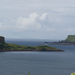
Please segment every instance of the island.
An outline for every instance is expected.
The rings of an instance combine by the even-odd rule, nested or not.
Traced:
[[[4,37],[1,36],[0,38],[1,41],[0,42],[0,52],[13,51],[51,51],[60,52],[64,52],[64,50],[62,50],[52,47],[44,45],[36,46],[22,46],[14,44],[9,43],[5,43],[5,41]],[[1,40],[2,39],[3,37],[3,40]]]
[[[44,42],[50,45],[75,45],[75,35],[68,35],[68,37],[64,40],[59,41],[61,40],[58,41],[60,42]]]

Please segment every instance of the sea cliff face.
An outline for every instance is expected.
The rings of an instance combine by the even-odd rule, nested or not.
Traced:
[[[2,36],[0,36],[0,43],[5,43],[5,38]]]

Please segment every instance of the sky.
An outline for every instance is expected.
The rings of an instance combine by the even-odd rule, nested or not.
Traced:
[[[6,37],[4,38],[20,39],[60,39],[64,40],[68,35],[75,35],[75,0],[0,0],[0,35]]]

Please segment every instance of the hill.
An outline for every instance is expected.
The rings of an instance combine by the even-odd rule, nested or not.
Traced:
[[[56,49],[56,48],[44,45],[36,46],[22,46],[14,44],[4,43],[0,43],[0,51],[64,51],[62,50]]]
[[[68,37],[63,41],[66,42],[75,42],[75,35],[68,35]]]
[[[56,48],[44,45],[36,46],[22,46],[14,44],[5,43],[5,38],[2,36],[0,36],[0,52],[3,51],[1,52],[6,51],[62,51],[64,50],[56,49]]]
[[[68,37],[64,40],[60,41],[59,39],[59,42],[44,42],[50,45],[75,45],[75,35],[68,35]]]

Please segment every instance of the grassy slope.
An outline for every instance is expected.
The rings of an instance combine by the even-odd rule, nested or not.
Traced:
[[[75,42],[75,35],[70,35],[63,41],[71,42]]]
[[[36,50],[34,51],[38,50],[42,50],[40,51],[45,50],[58,50],[56,48],[48,46],[43,45],[37,46],[22,46],[14,44],[2,43],[0,43],[0,50],[11,50],[9,51],[14,50]]]

